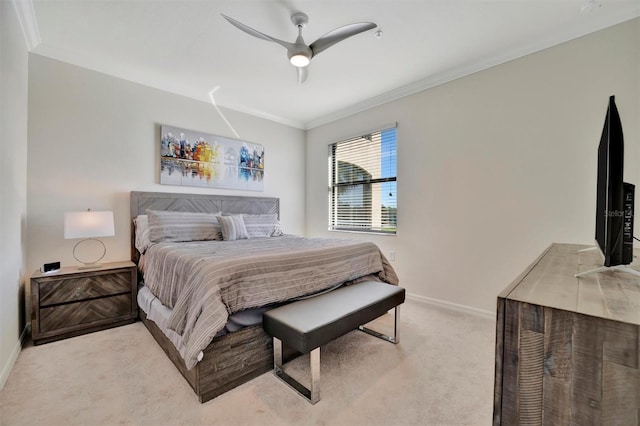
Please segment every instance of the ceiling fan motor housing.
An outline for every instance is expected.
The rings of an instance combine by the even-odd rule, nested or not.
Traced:
[[[298,36],[293,47],[289,49],[287,53],[291,64],[297,67],[305,67],[309,64],[313,54],[312,49],[306,45],[302,36],[302,29],[308,22],[308,16],[301,12],[297,12],[291,15],[291,20],[298,29]]]

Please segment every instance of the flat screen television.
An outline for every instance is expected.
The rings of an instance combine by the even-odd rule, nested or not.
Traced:
[[[596,215],[595,240],[604,258],[604,267],[612,267],[631,264],[633,258],[633,241],[634,185],[623,182],[624,158],[624,149],[622,125],[615,101],[615,97],[611,95],[598,150],[598,157]]]

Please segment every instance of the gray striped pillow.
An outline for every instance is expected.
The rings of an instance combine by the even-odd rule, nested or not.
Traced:
[[[152,242],[180,242],[210,240],[222,240],[221,227],[216,217],[216,214],[206,213],[147,210],[149,225],[149,237]]]
[[[216,216],[222,228],[222,233],[224,241],[231,241],[243,239],[248,239],[249,237],[243,218],[243,215],[239,214],[238,215],[234,215]]]
[[[276,214],[265,214],[255,215],[243,214],[243,219],[249,238],[269,237],[282,235],[282,231]]]

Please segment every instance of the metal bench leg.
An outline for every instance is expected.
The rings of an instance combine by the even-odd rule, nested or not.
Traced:
[[[282,358],[282,342],[278,339],[273,337],[274,359],[274,375],[288,385],[312,404],[316,404],[320,399],[320,347],[314,349],[309,353],[310,359],[311,381],[311,388],[309,389],[284,372]]]
[[[400,307],[399,305],[394,308],[394,315],[393,338],[386,335],[373,330],[361,325],[357,328],[362,331],[373,336],[377,337],[381,339],[395,344],[399,343],[399,323]]]

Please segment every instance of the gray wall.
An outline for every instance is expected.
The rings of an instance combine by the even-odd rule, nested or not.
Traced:
[[[281,198],[281,220],[286,233],[304,233],[304,131],[230,110],[222,111],[242,140],[263,144],[265,148],[265,183],[263,192],[203,189],[159,184],[160,125],[165,124],[232,138],[236,137],[211,104],[172,94],[40,56],[31,53],[29,63],[29,133],[27,201],[28,205],[27,264],[31,271],[44,262],[60,260],[64,266],[76,264],[71,253],[76,240],[64,240],[63,235],[63,212],[90,209],[97,210],[113,210],[115,218],[116,236],[102,239],[108,249],[105,261],[125,260],[130,258],[129,194],[131,190],[227,194],[250,196],[272,196]]]
[[[23,275],[25,254],[26,186],[27,142],[27,126],[28,50],[12,2],[0,1],[0,145],[3,151],[0,160],[0,390],[3,386],[20,350],[19,338],[24,328],[24,314],[20,295],[24,289]]]
[[[593,243],[594,237],[595,193],[597,150],[609,96],[615,93],[625,132],[625,179],[639,186],[640,134],[640,19],[636,19],[313,129],[307,132],[307,235],[359,237],[327,231],[327,144],[394,121],[398,121],[398,236],[360,236],[375,241],[387,255],[393,250],[397,256],[394,265],[406,290],[419,300],[493,312],[497,295],[551,242]]]

